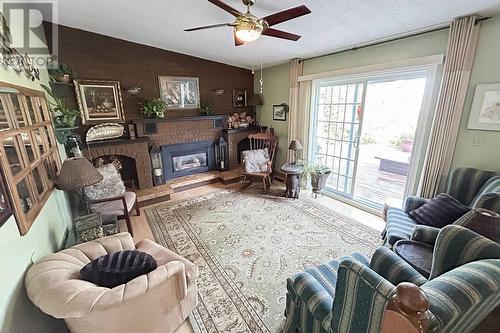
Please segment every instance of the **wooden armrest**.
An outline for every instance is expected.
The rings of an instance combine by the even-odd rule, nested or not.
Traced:
[[[108,202],[119,200],[122,200],[125,204],[125,196],[123,195],[118,196],[112,197],[100,199],[88,200],[88,203],[91,204],[99,203]]]

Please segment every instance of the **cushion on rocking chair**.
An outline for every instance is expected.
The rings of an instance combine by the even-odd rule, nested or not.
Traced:
[[[263,149],[242,151],[245,170],[245,172],[250,173],[257,173],[268,172],[268,163],[270,160],[268,149],[265,148]]]

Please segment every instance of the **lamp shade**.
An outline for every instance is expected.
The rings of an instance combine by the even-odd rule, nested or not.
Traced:
[[[253,94],[250,98],[248,102],[248,105],[252,106],[263,105],[263,103],[262,98],[260,94]]]
[[[75,157],[73,158],[69,158],[64,161],[60,172],[56,180],[56,187],[61,190],[77,190],[87,186],[93,185],[103,180],[103,177],[92,164],[92,163],[85,158],[81,157]]]
[[[303,148],[299,140],[291,140],[290,144],[289,145],[288,149],[293,150],[302,150]]]

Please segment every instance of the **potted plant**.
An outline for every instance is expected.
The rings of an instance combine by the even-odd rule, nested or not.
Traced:
[[[141,101],[140,107],[141,113],[146,116],[150,118],[165,118],[166,104],[163,100],[159,99],[145,99]]]
[[[327,167],[323,165],[303,160],[298,160],[297,164],[302,166],[303,170],[301,174],[301,186],[306,188],[309,178],[313,193],[317,194],[322,192],[326,185],[327,180],[331,173],[331,170]]]
[[[200,107],[199,114],[205,116],[210,116],[214,114],[215,112],[215,106],[213,103],[207,102],[202,101],[201,103],[200,101]]]
[[[53,100],[48,102],[51,106],[51,111],[54,115],[53,119],[55,127],[55,132],[58,142],[62,144],[66,143],[68,136],[77,128],[77,122],[80,117],[80,111],[69,108],[62,97],[56,95],[48,86],[41,84],[41,86],[48,94]]]
[[[63,63],[59,63],[58,67],[56,69],[50,70],[51,77],[57,82],[68,83],[74,78],[76,74],[68,65]]]

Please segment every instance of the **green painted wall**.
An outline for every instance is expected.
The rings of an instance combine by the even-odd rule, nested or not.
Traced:
[[[287,136],[288,130],[288,121],[273,121],[273,116],[272,111],[273,105],[288,103],[289,97],[289,68],[288,64],[281,65],[268,68],[263,71],[263,93],[263,100],[264,106],[257,106],[257,119],[260,124],[275,128],[275,133],[279,138],[278,147],[276,155],[276,165],[280,166],[285,163],[288,144]],[[254,91],[259,92],[260,87],[259,83],[260,77],[260,72],[256,72],[255,77],[255,82]]]
[[[24,274],[33,261],[37,261],[44,256],[61,248],[64,241],[64,237],[71,220],[67,201],[63,192],[54,190],[47,202],[29,231],[25,236],[20,236],[14,216],[10,218],[0,229],[0,265],[1,269],[0,280],[0,333],[40,333],[47,332],[54,333],[67,331],[63,322],[55,319],[43,313],[31,303],[27,297],[24,285]],[[33,82],[27,79],[24,74],[18,74],[12,69],[6,69],[0,66],[0,81],[6,82],[34,89],[42,90],[39,83],[48,84],[48,74],[46,70],[41,70],[41,80]]]
[[[491,131],[469,130],[466,128],[473,99],[475,88],[478,83],[500,83],[500,15],[498,15],[487,21],[482,23],[475,60],[473,67],[469,86],[466,99],[464,112],[461,121],[460,130],[453,161],[453,168],[460,166],[469,166],[497,171],[500,171],[500,131]],[[476,138],[483,142],[482,146],[473,146],[475,136]]]
[[[351,52],[304,61],[304,74],[311,74],[387,62],[431,55],[445,53],[446,49],[448,30],[444,30],[420,36],[409,38],[402,40]],[[272,105],[284,102],[288,103],[289,93],[289,64],[284,64],[264,69],[263,73],[264,83],[263,99],[264,105],[258,108],[257,119],[260,124],[266,125],[274,127],[280,139],[280,152],[277,157],[278,163],[283,163],[286,159],[286,149],[288,141],[287,134],[287,122],[275,121],[272,120]],[[256,72],[255,79],[255,91],[258,91],[258,83],[260,76]],[[440,70],[436,76],[441,77],[442,73]]]
[[[494,170],[500,170],[500,132],[467,130],[466,127],[476,83],[487,83],[500,82],[500,66],[498,60],[500,56],[500,15],[482,23],[475,62],[473,69],[453,162],[453,168],[460,166],[471,166]],[[449,30],[445,29],[440,31],[367,48],[356,51],[304,61],[304,74],[311,74],[412,58],[442,53],[446,51]],[[261,124],[275,127],[280,138],[280,144],[283,151],[288,140],[286,122],[272,121],[272,104],[288,101],[289,92],[288,71],[288,63],[264,69],[264,90],[263,95],[264,105],[259,108],[257,119]],[[473,146],[473,140],[476,135],[483,142],[483,146]],[[436,88],[440,84],[442,73],[442,65],[437,74]],[[282,152],[278,156],[278,161],[284,161],[283,156],[287,156]],[[255,86],[257,87],[260,76],[256,73],[255,80]]]

